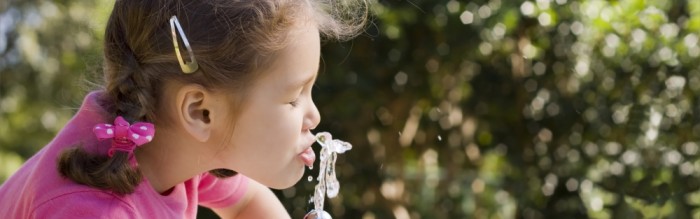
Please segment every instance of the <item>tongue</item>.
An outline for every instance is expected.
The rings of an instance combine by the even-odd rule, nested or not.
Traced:
[[[306,150],[299,154],[299,156],[302,161],[306,166],[311,167],[312,167],[313,164],[315,160],[315,154],[313,150],[310,147],[306,149]]]

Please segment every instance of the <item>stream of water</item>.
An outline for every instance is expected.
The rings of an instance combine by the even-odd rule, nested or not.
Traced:
[[[316,134],[316,140],[321,146],[320,157],[319,174],[317,178],[318,182],[314,190],[314,195],[311,200],[314,204],[314,209],[305,215],[304,219],[333,219],[328,213],[323,210],[325,198],[324,195],[326,195],[330,198],[335,198],[338,194],[340,185],[336,177],[335,170],[335,166],[337,155],[352,149],[352,145],[346,142],[332,138],[331,134],[327,132],[321,132]]]

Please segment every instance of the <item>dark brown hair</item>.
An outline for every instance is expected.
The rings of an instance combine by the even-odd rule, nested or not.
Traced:
[[[164,82],[174,80],[184,83],[196,83],[213,90],[227,90],[245,92],[246,86],[259,77],[258,73],[274,59],[276,53],[287,45],[287,34],[297,20],[309,19],[317,24],[320,32],[327,39],[345,40],[357,35],[365,24],[369,6],[365,0],[352,1],[314,0],[216,0],[194,1],[166,0],[117,0],[106,26],[104,48],[104,94],[99,102],[113,117],[122,116],[129,122],[140,121],[154,122],[165,119],[157,116],[156,109],[161,96]],[[87,153],[80,145],[63,151],[58,160],[58,169],[63,176],[79,183],[121,194],[130,194],[143,179],[139,169],[129,165],[127,152],[118,152],[112,157]],[[169,22],[172,15],[177,16],[190,43],[199,66],[198,70],[191,74],[182,74],[174,50]],[[223,177],[235,175],[233,170],[212,170],[214,176]],[[183,51],[184,59],[189,61],[188,53]],[[243,97],[233,98],[241,102]]]

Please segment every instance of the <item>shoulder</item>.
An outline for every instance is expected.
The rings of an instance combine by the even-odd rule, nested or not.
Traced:
[[[195,178],[198,182],[197,186],[200,193],[213,190],[225,190],[229,192],[234,192],[237,190],[246,190],[248,182],[248,178],[242,174],[238,174],[234,176],[230,177],[222,178],[217,177],[208,173],[205,173]],[[224,192],[222,191],[217,191],[216,193]]]
[[[94,190],[86,190],[84,191],[75,191],[54,196],[37,204],[36,208],[32,211],[34,218],[135,218],[137,215],[135,210],[131,204],[125,199],[115,194],[109,192]]]
[[[249,179],[240,173],[235,176],[226,178],[218,178],[205,172],[198,180],[198,194],[200,203],[198,204],[211,208],[219,208],[232,205],[238,202],[246,192],[248,188]]]

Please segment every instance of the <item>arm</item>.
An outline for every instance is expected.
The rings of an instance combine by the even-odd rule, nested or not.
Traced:
[[[279,200],[270,189],[251,179],[249,182],[247,191],[240,201],[233,205],[225,208],[211,209],[222,218],[290,218],[289,214],[286,211]]]

